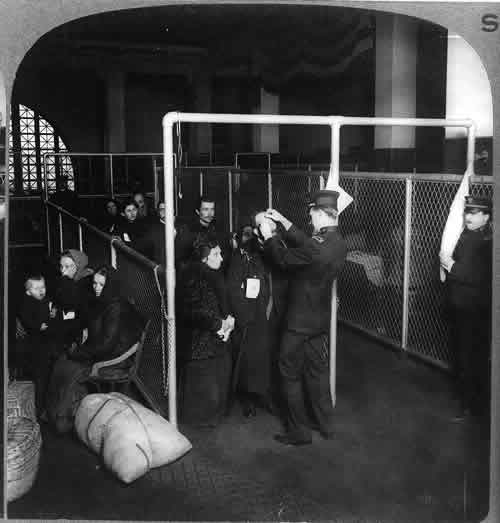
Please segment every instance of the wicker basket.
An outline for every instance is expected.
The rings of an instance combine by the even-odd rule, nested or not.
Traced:
[[[26,417],[36,422],[35,391],[35,386],[33,382],[29,381],[13,381],[8,384],[7,401],[7,416],[10,421],[11,418]]]
[[[7,502],[13,501],[26,493],[34,483],[38,469],[39,463],[41,444],[41,434],[39,425],[34,421],[24,417],[10,418],[8,427],[7,450]]]

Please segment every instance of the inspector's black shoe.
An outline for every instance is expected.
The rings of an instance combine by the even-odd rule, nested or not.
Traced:
[[[301,439],[295,438],[287,434],[278,434],[274,436],[274,440],[284,445],[293,446],[300,446],[307,445],[312,443],[312,439]]]

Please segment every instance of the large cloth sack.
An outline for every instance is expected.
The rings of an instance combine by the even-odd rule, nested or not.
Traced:
[[[447,220],[442,235],[440,250],[439,255],[447,258],[451,257],[453,253],[464,227],[463,216],[465,204],[465,198],[469,193],[469,184],[470,172],[466,171],[459,187],[452,202]],[[440,278],[443,283],[446,278],[446,273],[442,267],[440,269]]]
[[[82,400],[75,416],[75,428],[80,440],[95,452],[102,455],[105,465],[120,479],[126,483],[130,483],[143,475],[153,468],[167,464],[179,458],[192,448],[191,443],[175,427],[162,417],[120,393],[110,393],[108,394],[90,394]]]

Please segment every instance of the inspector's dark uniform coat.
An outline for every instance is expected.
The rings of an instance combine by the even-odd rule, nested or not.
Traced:
[[[304,376],[313,408],[321,431],[326,434],[332,432],[333,412],[329,387],[329,339],[331,304],[331,288],[345,261],[347,250],[346,243],[335,226],[325,227],[310,238],[293,225],[286,233],[285,239],[290,247],[286,247],[278,238],[270,238],[265,243],[265,248],[275,263],[290,273],[288,295],[288,306],[285,319],[285,330],[281,341],[279,366],[288,408],[288,431],[290,436],[299,440],[307,440],[311,438],[308,419],[305,411],[302,381]]]
[[[448,295],[452,321],[451,330],[455,371],[463,409],[477,411],[487,405],[487,389],[486,385],[489,381],[488,370],[490,339],[492,259],[492,233],[488,225],[478,230],[464,229],[453,253],[454,263],[448,276]]]

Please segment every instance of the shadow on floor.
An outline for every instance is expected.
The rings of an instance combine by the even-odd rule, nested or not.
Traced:
[[[100,460],[73,437],[58,437],[45,429],[39,474],[31,492],[8,506],[8,518],[207,521],[214,520],[288,521],[320,520],[435,521],[477,521],[486,516],[488,506],[489,456],[489,425],[486,419],[471,419],[461,424],[451,421],[456,410],[451,381],[445,374],[397,354],[347,329],[339,333],[337,384],[337,430],[335,439],[326,441],[315,432],[312,445],[305,447],[282,447],[271,438],[282,428],[279,420],[260,410],[254,419],[243,418],[237,404],[230,415],[216,430],[196,430],[180,427],[193,443],[193,451],[175,463],[153,470],[129,486],[122,484],[101,467]]]

